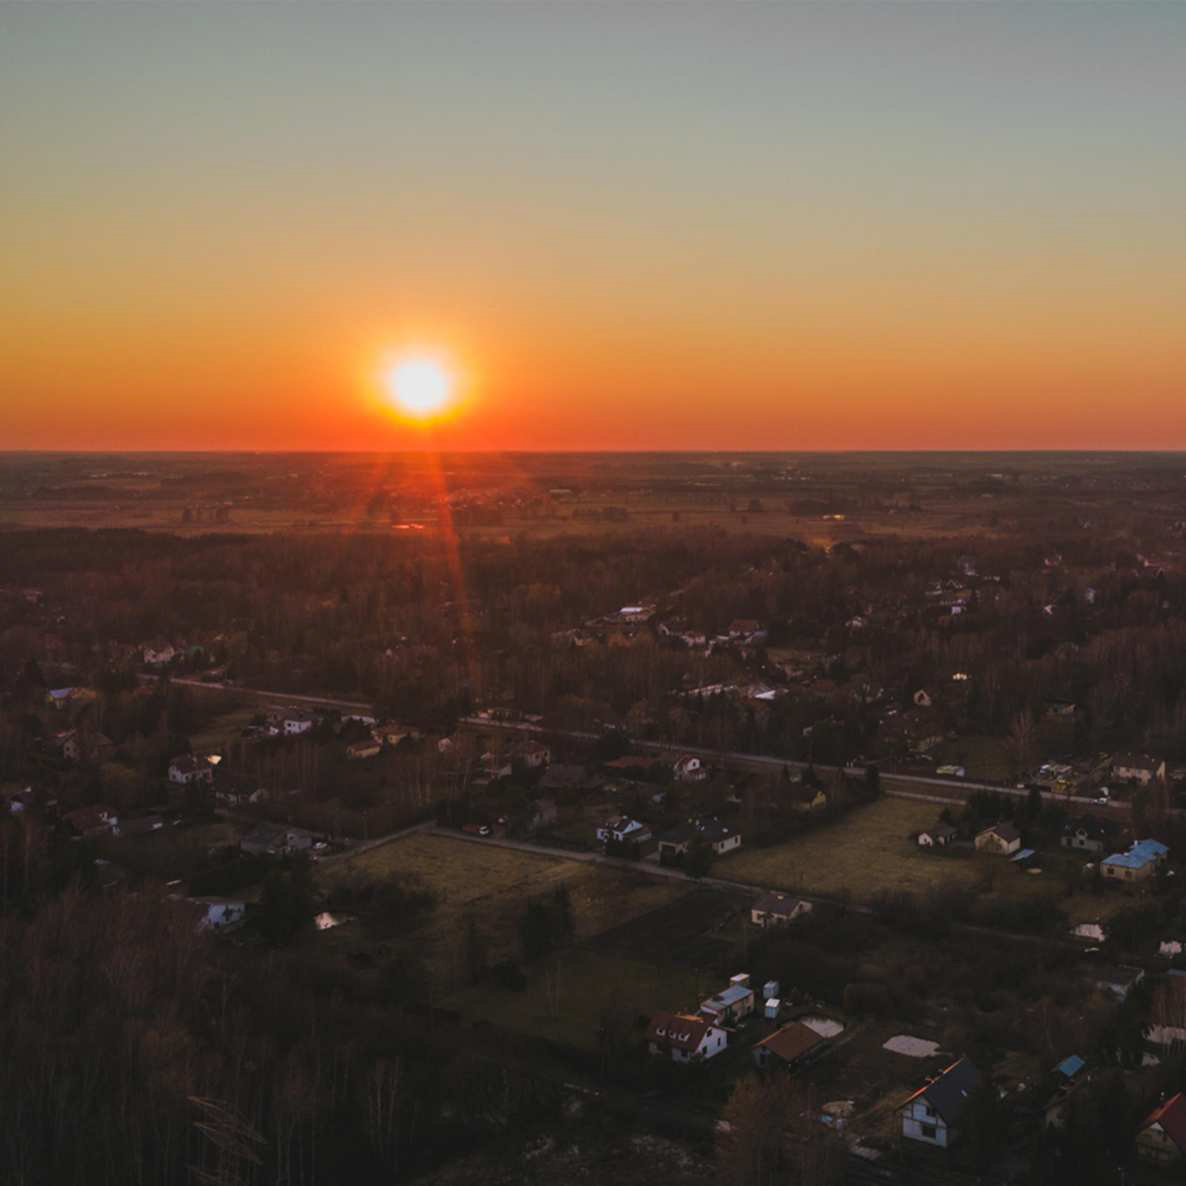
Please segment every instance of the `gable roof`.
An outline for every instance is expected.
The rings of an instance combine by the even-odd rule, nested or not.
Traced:
[[[800,910],[802,903],[800,899],[788,894],[776,891],[768,891],[753,902],[751,909],[765,914],[791,916]]]
[[[1020,833],[1015,824],[1010,821],[1001,821],[982,830],[978,835],[994,834],[1007,843],[1011,843],[1016,840],[1020,840]]]
[[[658,1013],[651,1020],[648,1030],[648,1039],[657,1043],[665,1043],[691,1053],[697,1050],[712,1024],[709,1020],[684,1014]]]
[[[1070,1055],[1060,1062],[1054,1069],[1069,1079],[1073,1078],[1080,1071],[1084,1068],[1086,1064],[1084,1059],[1077,1055]]]
[[[1186,1153],[1186,1097],[1180,1092],[1163,1103],[1149,1115],[1141,1125],[1141,1132],[1157,1123],[1180,1151]]]
[[[916,1092],[906,1101],[906,1105],[921,1097],[950,1127],[955,1125],[965,1109],[970,1095],[981,1085],[981,1076],[974,1064],[965,1057],[952,1064],[937,1077]]]
[[[793,1021],[755,1045],[767,1050],[785,1062],[790,1063],[802,1057],[824,1040],[818,1033],[800,1022]]]

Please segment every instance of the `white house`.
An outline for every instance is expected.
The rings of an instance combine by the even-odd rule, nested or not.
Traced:
[[[676,781],[686,783],[700,782],[708,778],[708,772],[699,756],[692,755],[684,755],[675,760],[673,767],[673,771]]]
[[[649,838],[651,834],[649,828],[639,821],[627,816],[615,816],[596,829],[596,839],[602,843],[637,843]]]
[[[811,903],[777,891],[772,891],[764,894],[753,903],[751,909],[751,921],[754,925],[763,927],[786,924],[813,910]]]
[[[682,1014],[659,1013],[652,1018],[648,1031],[648,1046],[651,1054],[656,1055],[668,1054],[673,1062],[703,1061],[716,1056],[727,1048],[728,1038],[726,1032],[705,1018]]]
[[[959,1127],[969,1100],[981,1083],[981,1077],[976,1067],[966,1058],[962,1058],[912,1095],[901,1108],[902,1136],[907,1139],[946,1149],[957,1139]]]
[[[173,661],[177,654],[176,650],[171,644],[163,643],[144,645],[142,652],[143,662],[149,666],[163,666]]]
[[[977,850],[1004,855],[1012,855],[1021,849],[1021,835],[1013,823],[1007,821],[990,826],[976,835],[974,843]]]
[[[951,824],[940,823],[935,826],[919,833],[917,839],[918,846],[926,848],[945,847],[955,841],[958,836],[958,832]]]
[[[180,755],[170,760],[168,771],[168,782],[178,785],[188,785],[199,782],[213,782],[213,770],[208,762],[190,755]]]
[[[319,721],[317,715],[307,710],[288,711],[283,717],[283,731],[286,736],[294,736],[303,734],[312,730]]]

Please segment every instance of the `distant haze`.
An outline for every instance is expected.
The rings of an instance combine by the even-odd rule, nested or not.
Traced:
[[[0,8],[0,448],[113,449],[1186,448],[1186,4],[722,4],[608,3],[572,4],[7,4]],[[460,412],[430,432],[400,423],[379,401],[373,374],[383,352],[406,343],[439,346],[464,375]]]

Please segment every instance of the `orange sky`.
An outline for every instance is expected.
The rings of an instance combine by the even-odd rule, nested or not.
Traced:
[[[692,5],[546,6],[527,3],[491,11],[455,6],[12,6],[0,10],[0,104],[23,117],[0,126],[7,181],[0,239],[0,448],[527,449],[1186,448],[1186,163],[1180,114],[1186,107],[1186,8],[1179,6],[756,6],[740,9]],[[376,378],[384,357],[410,344],[438,348],[463,376],[458,409],[430,435],[392,415]]]

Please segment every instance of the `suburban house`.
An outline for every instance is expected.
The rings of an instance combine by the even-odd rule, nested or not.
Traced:
[[[1104,850],[1110,830],[1103,822],[1093,817],[1085,816],[1069,820],[1065,825],[1060,841],[1061,847],[1099,854]]]
[[[90,837],[108,834],[119,835],[119,819],[112,809],[104,805],[93,805],[78,808],[64,814],[62,818],[79,837]]]
[[[308,710],[289,710],[284,713],[282,719],[283,732],[285,736],[295,736],[307,733],[316,727],[320,718],[314,713]]]
[[[801,1065],[806,1061],[819,1054],[826,1044],[826,1040],[813,1029],[797,1021],[793,1021],[753,1046],[752,1053],[755,1065],[763,1069],[773,1066],[778,1066],[788,1069]]]
[[[958,836],[957,829],[949,824],[940,822],[930,829],[920,832],[917,838],[918,845],[925,848],[946,847],[955,841]]]
[[[1021,837],[1016,825],[1006,821],[990,826],[976,835],[974,843],[977,850],[1004,855],[1012,855],[1021,849]]]
[[[179,652],[169,643],[153,643],[145,645],[142,649],[142,657],[145,665],[157,667],[166,665],[172,662]]]
[[[764,894],[755,901],[751,908],[751,920],[754,925],[762,927],[784,925],[813,910],[811,903],[777,891],[772,891]]]
[[[235,900],[218,898],[192,898],[188,900],[195,904],[201,911],[197,926],[198,931],[222,929],[242,922],[246,914],[246,901],[239,899]]]
[[[627,816],[614,816],[596,829],[596,837],[599,842],[606,844],[638,843],[650,838],[651,833],[647,825]]]
[[[1179,1166],[1186,1152],[1186,1097],[1180,1092],[1161,1104],[1144,1120],[1136,1136],[1136,1148],[1139,1159],[1150,1164],[1160,1166]]]
[[[648,1048],[652,1055],[668,1054],[673,1062],[686,1062],[706,1060],[715,1056],[727,1047],[728,1037],[724,1031],[707,1019],[684,1014],[659,1013],[652,1018],[648,1030]]]
[[[307,850],[312,846],[313,840],[312,835],[302,830],[272,825],[264,825],[241,837],[239,845],[241,850],[253,855],[277,856]]]
[[[708,772],[700,757],[693,755],[684,755],[676,759],[673,765],[673,772],[676,782],[691,783],[703,781],[708,777]]]
[[[1086,1071],[1086,1063],[1079,1055],[1069,1055],[1053,1069],[1058,1083],[1044,1108],[1044,1123],[1047,1128],[1061,1129],[1066,1127],[1070,1114],[1072,1097],[1091,1080],[1090,1072]]]
[[[719,855],[733,850],[741,846],[741,834],[715,817],[692,818],[659,837],[659,860],[679,858],[686,854],[693,840],[699,837]]]
[[[701,1003],[699,1011],[702,1016],[710,1019],[717,1024],[733,1024],[743,1020],[755,1011],[755,995],[749,983],[749,974],[739,974],[731,978],[729,986]]]
[[[526,741],[516,747],[513,753],[513,759],[519,762],[529,770],[542,769],[547,767],[551,760],[551,752],[548,747],[535,741]]]
[[[959,1127],[971,1096],[981,1085],[981,1077],[976,1067],[966,1058],[962,1058],[912,1095],[901,1109],[902,1134],[904,1138],[943,1148],[949,1147],[958,1137]]]
[[[726,633],[728,638],[733,641],[750,642],[758,641],[765,636],[765,632],[759,622],[754,619],[735,619],[730,623]]]
[[[1129,882],[1142,881],[1150,879],[1169,854],[1167,846],[1153,839],[1146,839],[1134,843],[1125,853],[1113,853],[1099,864],[1102,877]]]
[[[199,782],[211,783],[213,779],[213,770],[209,763],[203,759],[197,758],[192,755],[181,755],[171,759],[168,768],[168,782],[178,785],[188,785]]]
[[[1160,760],[1145,754],[1120,753],[1113,757],[1111,770],[1113,779],[1123,782],[1147,785],[1155,780],[1164,782],[1166,778],[1166,764],[1164,760]]]

